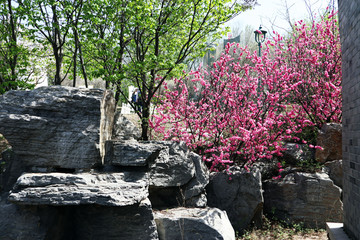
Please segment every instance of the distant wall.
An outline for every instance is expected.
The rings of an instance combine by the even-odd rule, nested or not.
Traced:
[[[338,0],[339,10],[340,29],[342,48],[343,96],[343,164],[344,174],[343,193],[344,215],[344,226],[347,233],[355,239],[360,239],[360,0]]]

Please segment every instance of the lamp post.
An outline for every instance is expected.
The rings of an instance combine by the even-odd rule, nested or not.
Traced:
[[[259,49],[258,56],[261,57],[261,45],[265,40],[266,35],[267,31],[263,30],[262,29],[261,25],[260,24],[259,30],[256,30],[254,31],[255,35],[255,42],[257,42],[259,47]],[[257,92],[259,98],[260,95],[260,88],[261,84],[261,80],[259,77],[258,84],[258,88]]]
[[[265,40],[267,31],[263,30],[262,29],[261,25],[260,24],[259,30],[256,30],[254,31],[255,35],[255,42],[257,42],[259,47],[259,58],[261,55],[261,45]]]

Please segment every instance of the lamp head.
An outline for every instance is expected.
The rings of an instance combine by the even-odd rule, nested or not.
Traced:
[[[254,31],[255,35],[255,40],[257,43],[261,43],[265,41],[267,31],[263,30],[262,29],[261,25],[260,24],[259,30],[256,30]]]

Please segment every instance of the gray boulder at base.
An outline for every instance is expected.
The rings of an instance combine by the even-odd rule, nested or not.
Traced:
[[[75,233],[74,239],[81,240],[95,239],[108,240],[155,240],[159,239],[153,214],[149,200],[145,198],[145,200],[137,204],[121,207],[88,206],[90,205],[79,206],[76,211],[75,222]]]
[[[8,198],[12,202],[25,205],[52,205],[59,206],[68,205],[91,204],[110,206],[123,206],[136,204],[148,197],[148,178],[146,173],[126,172],[124,173],[103,173],[99,174],[83,173],[76,174],[56,173],[28,173],[20,176]]]
[[[136,141],[116,141],[110,140],[106,141],[105,148],[105,163],[110,165],[119,166],[147,166],[150,162],[154,162],[156,158],[158,158],[161,150],[166,148],[162,144],[150,143],[144,143]]]
[[[177,208],[173,209],[169,209],[161,211],[154,211],[154,215],[160,240],[180,240],[184,239],[189,240],[235,240],[235,233],[227,216],[226,212],[215,208]]]
[[[193,162],[195,166],[195,177],[191,179],[189,183],[186,186],[184,191],[185,199],[189,199],[193,197],[201,194],[204,192],[205,188],[209,182],[209,175],[210,173],[208,169],[204,163],[199,155],[192,152],[188,155]]]
[[[143,143],[154,143],[163,146],[163,148],[160,152],[158,157],[153,164],[150,165],[150,187],[178,187],[183,185],[189,182],[195,175],[195,166],[192,158],[188,156],[190,152],[184,142],[177,142],[155,141],[151,141]]]
[[[26,167],[23,165],[19,159],[11,149],[7,149],[7,150],[1,153],[3,165],[0,167],[3,167],[1,172],[0,175],[0,191],[6,191],[6,192],[10,191],[20,175],[24,172],[26,171]]]
[[[333,160],[335,161],[330,161],[325,163],[324,168],[325,172],[329,175],[330,179],[334,182],[334,184],[340,187],[341,188],[343,188],[343,169],[342,160]]]
[[[194,163],[195,167],[195,176],[184,186],[183,190],[183,196],[185,200],[185,205],[188,207],[207,207],[207,201],[206,192],[205,188],[209,182],[209,177],[210,173],[208,169],[204,163],[199,155],[192,152],[190,152],[189,156]]]
[[[0,201],[0,239],[5,240],[14,240],[12,239],[21,240],[41,240],[45,239],[46,233],[46,229],[41,226],[41,220],[36,211],[35,207],[27,207],[17,206],[13,204],[7,203],[4,201]]]
[[[324,150],[318,149],[316,149],[315,155],[315,159],[320,162],[323,162],[342,159],[342,125],[337,123],[328,123],[324,124],[319,133],[317,139],[317,145],[321,146]]]
[[[264,211],[269,214],[273,215],[279,219],[291,223],[303,223],[306,227],[317,228],[325,228],[325,223],[329,221],[332,222],[342,222],[343,209],[341,199],[341,189],[335,185],[333,183],[326,173],[304,173],[296,172],[287,175],[283,178],[279,180],[268,180],[264,182]]]
[[[210,181],[206,189],[207,190],[208,206],[218,208],[226,211],[228,215],[232,225],[236,231],[242,232],[246,228],[253,222],[257,225],[261,225],[262,219],[263,199],[262,190],[261,175],[259,170],[255,170],[251,172],[248,172],[243,169],[240,169],[236,167],[232,167],[229,169],[230,175],[224,172],[212,173],[210,175]]]
[[[196,154],[189,151],[185,143],[157,141],[152,141],[150,142],[144,142],[144,144],[154,144],[162,147],[161,151],[158,153],[158,157],[153,161],[149,161],[150,173],[150,178],[149,197],[154,207],[160,208],[180,206],[195,207],[206,207],[206,202],[205,187],[209,181],[209,172],[204,163],[202,162],[201,157]]]
[[[30,91],[10,91],[0,96],[0,131],[9,142],[13,150],[25,165],[50,167],[73,168],[90,168],[101,161],[102,145],[104,141],[111,138],[114,109],[114,99],[111,92],[98,89],[81,89],[66,87],[55,86],[53,87],[43,87]]]
[[[117,140],[124,140],[139,139],[141,135],[141,133],[137,127],[129,120],[118,111],[115,114],[114,119],[114,123],[113,134],[112,139]]]

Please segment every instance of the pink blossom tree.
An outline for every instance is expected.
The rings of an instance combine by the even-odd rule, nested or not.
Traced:
[[[327,121],[341,122],[341,56],[338,29],[335,15],[333,14],[310,26],[301,21],[296,25],[296,29],[292,38],[284,39],[278,34],[271,40],[267,41],[262,51],[263,55],[259,58],[256,52],[252,53],[238,45],[227,45],[225,52],[208,71],[201,69],[191,72],[186,79],[175,79],[176,89],[170,90],[165,83],[166,96],[158,96],[160,104],[150,124],[158,136],[168,139],[185,141],[190,148],[202,155],[212,170],[221,170],[233,164],[241,165],[245,167],[258,159],[265,158],[269,159],[276,155],[281,155],[283,142],[291,140],[306,141],[297,137],[305,127],[314,127],[319,128]],[[185,82],[189,80],[195,83],[193,87],[196,94],[195,98],[190,98],[188,89]]]

